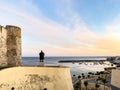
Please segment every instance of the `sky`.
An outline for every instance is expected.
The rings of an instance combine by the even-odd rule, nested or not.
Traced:
[[[107,56],[111,55],[113,56],[120,55],[120,0],[0,0],[0,25],[4,26],[9,25],[14,25],[20,27],[22,32],[22,56],[38,56],[39,52],[42,50],[44,51],[46,56]]]

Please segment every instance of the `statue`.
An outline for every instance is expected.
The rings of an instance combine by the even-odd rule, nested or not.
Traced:
[[[41,49],[41,53],[40,51],[39,56],[40,62],[44,62],[44,55],[45,55],[43,51]]]

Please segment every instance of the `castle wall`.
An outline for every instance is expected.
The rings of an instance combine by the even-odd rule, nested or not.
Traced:
[[[21,29],[19,27],[7,25],[6,27],[7,31],[7,53],[8,61],[8,65],[21,65]]]
[[[48,90],[73,90],[73,87],[70,73],[70,69],[66,67],[14,67],[12,68],[8,68],[0,71],[0,90],[11,90],[12,87],[16,88],[14,89],[17,90],[44,90],[45,87]]]
[[[7,59],[8,61],[7,56],[7,43],[6,45],[7,41],[7,31],[4,27],[0,26],[0,66],[6,66],[7,64]]]
[[[21,29],[19,27],[7,25],[8,26],[4,27],[0,26],[0,66],[4,66],[13,65],[11,66],[21,65]]]

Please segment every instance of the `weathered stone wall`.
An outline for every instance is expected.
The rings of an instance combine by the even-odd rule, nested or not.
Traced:
[[[8,64],[7,61],[8,60],[7,57],[7,43],[6,45],[7,41],[7,31],[4,27],[0,26],[0,66],[6,66]]]
[[[4,66],[11,65],[9,66],[13,65],[11,66],[21,65],[21,29],[19,27],[7,25],[5,28],[1,26],[0,29],[0,66]]]
[[[14,89],[17,90],[44,90],[46,88],[48,90],[73,90],[72,82],[70,73],[70,69],[66,67],[15,67],[6,69],[0,71],[0,90],[11,90],[12,87],[16,88]]]
[[[120,90],[120,70],[112,70],[111,81],[111,86],[112,90]]]
[[[8,65],[21,65],[21,29],[19,27],[7,25],[6,27],[7,31],[7,53],[8,61]]]

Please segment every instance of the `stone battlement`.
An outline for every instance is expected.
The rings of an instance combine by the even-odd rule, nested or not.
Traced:
[[[7,25],[6,27],[0,26],[0,66],[16,66],[21,65],[21,28],[17,27],[18,26]]]
[[[12,28],[16,29],[21,30],[21,28],[17,26],[10,25],[6,25],[6,28]]]
[[[65,68],[63,67],[55,67],[57,68],[53,67],[14,67],[10,68],[4,69],[0,71],[0,79],[1,77],[0,82],[0,90],[13,90],[11,89],[13,86],[15,90],[73,90],[72,82],[70,73],[70,69],[66,67]]]

